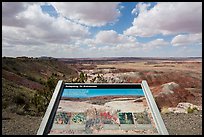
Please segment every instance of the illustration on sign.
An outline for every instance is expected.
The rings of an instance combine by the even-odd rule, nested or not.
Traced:
[[[147,133],[151,134],[158,133],[150,111],[147,105],[146,99],[142,90],[138,89],[135,93],[139,94],[133,94],[135,89],[99,89],[77,89],[77,93],[73,88],[64,90],[58,106],[52,127],[49,134],[107,134],[143,134]],[[82,92],[87,94],[77,94]]]

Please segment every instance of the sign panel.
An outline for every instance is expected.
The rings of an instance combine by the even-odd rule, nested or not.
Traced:
[[[51,115],[47,122],[49,125],[44,126],[47,130],[41,130],[42,134],[47,134],[51,135],[56,134],[168,134],[168,131],[160,132],[167,129],[158,129],[162,127],[158,125],[157,115],[155,118],[153,111],[155,111],[154,108],[150,108],[151,102],[147,99],[147,95],[144,91],[144,86],[141,84],[97,84],[65,83],[60,86],[62,87],[58,94],[59,98],[54,105],[56,109],[52,111]]]

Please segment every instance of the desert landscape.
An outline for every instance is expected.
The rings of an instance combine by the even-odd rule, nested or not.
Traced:
[[[165,124],[170,135],[171,134],[202,134],[202,58],[127,58],[95,58],[70,59],[60,58],[56,59],[52,58],[3,58],[2,81],[3,85],[2,100],[3,105],[2,122],[2,130],[3,134],[36,134],[42,119],[43,115],[46,112],[39,106],[35,106],[31,101],[36,98],[40,101],[44,101],[38,96],[35,96],[35,93],[41,93],[46,92],[48,87],[46,83],[47,79],[49,84],[50,77],[56,82],[61,79],[65,82],[105,83],[139,83],[143,80],[146,80],[151,90],[157,105],[160,111]],[[95,100],[92,103],[84,101],[78,103],[93,104],[103,104],[114,100],[110,99],[102,102]],[[26,123],[22,121],[26,120],[34,122]],[[54,88],[56,83],[52,83]],[[69,100],[73,102],[77,100]],[[36,107],[40,107],[36,111]],[[19,128],[14,128],[18,125]]]
[[[2,135],[36,135],[56,87],[57,83],[63,81],[63,83],[112,83],[118,85],[114,83],[140,83],[144,80],[145,85],[149,87],[160,112],[165,125],[170,135],[202,135],[202,2],[131,2],[120,1],[116,2],[2,2]],[[63,98],[52,129],[48,134],[157,134],[151,120],[151,115],[148,114],[149,110],[140,109],[145,106],[145,101],[135,102],[138,99],[126,95],[133,95],[130,90],[124,95],[126,87],[122,89],[124,97],[117,97],[118,93],[112,96],[108,86],[106,94],[98,90],[96,94],[100,93],[101,98],[96,99],[93,95],[86,99],[78,99],[79,96],[73,99],[73,93],[65,98]],[[120,112],[114,103],[118,102],[122,107],[125,103],[130,104]],[[137,112],[128,108],[137,104]],[[139,124],[142,116],[146,119],[143,124]],[[110,121],[101,117],[105,116],[112,118]],[[73,108],[67,109],[67,104]],[[113,123],[108,125],[103,121]],[[80,108],[84,111],[79,111],[76,107]],[[86,107],[90,109],[81,108],[80,106]],[[71,106],[74,102],[76,106]],[[81,123],[76,126],[77,122]],[[108,110],[109,106],[112,110]],[[62,130],[66,127],[67,130]]]
[[[93,83],[91,82],[102,83],[141,83],[142,80],[146,80],[154,96],[156,101],[159,108],[162,109],[162,107],[176,107],[178,103],[183,102],[189,102],[195,105],[202,106],[202,60],[198,58],[176,58],[178,59],[172,58],[141,58],[143,59],[137,58],[116,58],[115,61],[106,59],[88,61],[84,60],[76,60],[81,63],[73,65],[78,69],[79,72],[84,72],[87,76],[87,83]]]

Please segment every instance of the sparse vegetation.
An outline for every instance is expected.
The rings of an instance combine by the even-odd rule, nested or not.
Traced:
[[[25,57],[21,58],[15,58],[3,57],[2,60],[2,104],[3,109],[7,109],[7,110],[20,115],[24,115],[41,116],[43,115],[52,96],[56,84],[59,79],[66,80],[72,77],[76,77],[77,73],[70,65],[61,62],[55,59],[49,59],[49,60],[34,58],[29,58]],[[58,75],[58,73],[62,73],[62,76]]]
[[[31,101],[33,105],[34,105],[36,109],[35,110],[36,113],[44,113],[46,111],[47,107],[49,104],[51,98],[54,91],[54,89],[57,83],[57,80],[53,78],[55,77],[51,76],[48,80],[46,84],[46,87],[48,88],[44,88],[43,91],[37,91],[34,95]]]
[[[168,107],[162,107],[161,112],[163,114],[169,113],[170,111],[169,112]]]
[[[81,72],[78,77],[74,78],[71,80],[70,81],[71,83],[85,83],[87,80],[87,74],[84,74],[84,72]],[[69,81],[68,81],[68,82],[69,82]]]
[[[194,113],[192,112],[197,111],[199,110],[195,107],[192,108],[190,107],[187,108],[187,113]]]
[[[85,83],[86,78],[83,72],[81,72],[79,78],[80,78],[80,82],[83,83]]]
[[[93,78],[89,81],[92,83],[94,83],[96,79],[96,77]]]
[[[32,104],[31,104],[30,100],[34,94],[35,91],[22,86],[19,86],[12,82],[8,81],[4,79],[2,79],[2,84],[3,82],[2,89],[2,105],[3,109],[8,109],[13,112],[16,113],[23,115],[24,114],[29,114],[30,108],[32,108]]]
[[[130,82],[138,81],[143,80],[147,80],[153,94],[158,94],[160,90],[158,87],[165,83],[173,81],[181,87],[188,88],[192,90],[191,94],[187,94],[186,90],[175,90],[175,97],[171,98],[172,100],[167,96],[163,96],[163,98],[158,98],[154,96],[158,106],[167,105],[171,105],[178,104],[179,101],[191,101],[199,104],[200,96],[202,93],[202,75],[201,70],[202,62],[198,63],[178,63],[153,63],[145,64],[141,62],[134,61],[130,62],[127,60],[124,62],[110,62],[106,60],[104,61],[96,62],[84,65],[82,61],[71,61],[76,63],[71,64],[59,61],[51,58],[47,59],[37,58],[18,58],[2,57],[2,109],[5,111],[9,110],[13,113],[17,113],[22,117],[25,115],[40,116],[42,117],[46,109],[53,92],[53,87],[55,87],[58,80],[61,79],[67,82],[79,83],[82,82],[87,82],[87,78],[91,78],[90,82],[97,83],[104,83],[108,82],[106,74],[100,73],[105,68],[109,68],[114,75],[118,73],[134,72],[138,72],[137,79],[134,73],[130,80],[130,76],[124,77],[119,77],[119,80],[123,78],[131,81]],[[83,73],[83,69],[87,70],[91,70],[99,68],[101,70],[96,72],[92,72],[94,77],[87,76],[87,74],[82,73],[78,75],[78,71]],[[194,116],[201,117],[195,113],[197,108],[189,108],[189,113],[193,113]],[[174,113],[168,113],[167,108],[161,108],[161,112],[169,114],[163,114],[168,116]],[[171,120],[173,124],[178,122],[178,127],[180,127],[179,119],[175,122],[171,117],[167,123],[168,126]],[[1,118],[8,120],[15,119],[6,115]],[[195,122],[197,126],[201,119],[196,119],[198,122]],[[176,133],[174,127],[173,125],[172,133]],[[101,102],[95,101],[94,104],[97,104]],[[185,120],[182,119],[184,114],[178,114],[182,115],[180,119]],[[161,66],[154,67],[154,65],[163,65]],[[192,116],[187,114],[184,116]],[[174,114],[178,118],[177,114]],[[16,118],[15,121],[19,121]],[[199,127],[194,129],[200,129]],[[192,129],[192,126],[189,127]],[[115,78],[113,75],[113,79]],[[178,129],[179,131],[182,129]],[[202,118],[202,112],[201,115]]]
[[[97,82],[95,83],[108,83],[108,81],[102,76],[104,75],[100,75],[98,74],[95,81]]]
[[[53,81],[49,79],[47,83],[48,86],[41,91],[37,90],[38,91],[32,90],[31,90],[22,86],[19,86],[11,82],[7,81],[4,79],[3,78],[3,83],[2,102],[3,109],[7,109],[6,108],[10,109],[11,112],[16,113],[22,115],[35,115],[35,116],[39,115],[43,115],[51,98],[53,91],[53,89],[55,82],[50,82]]]

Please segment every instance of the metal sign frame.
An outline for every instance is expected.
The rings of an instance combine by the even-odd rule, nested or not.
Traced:
[[[48,106],[42,121],[39,128],[37,132],[37,135],[44,135],[48,134],[51,128],[56,111],[59,104],[61,95],[65,85],[67,84],[75,86],[78,85],[83,85],[92,86],[97,85],[108,86],[121,85],[125,86],[126,85],[139,85],[141,86],[143,91],[149,107],[151,111],[153,119],[154,119],[158,133],[161,135],[167,135],[169,134],[164,123],[159,111],[152,94],[146,81],[147,80],[143,80],[142,83],[102,83],[63,83],[62,79],[61,81],[60,79],[57,84],[53,94],[50,102]]]

